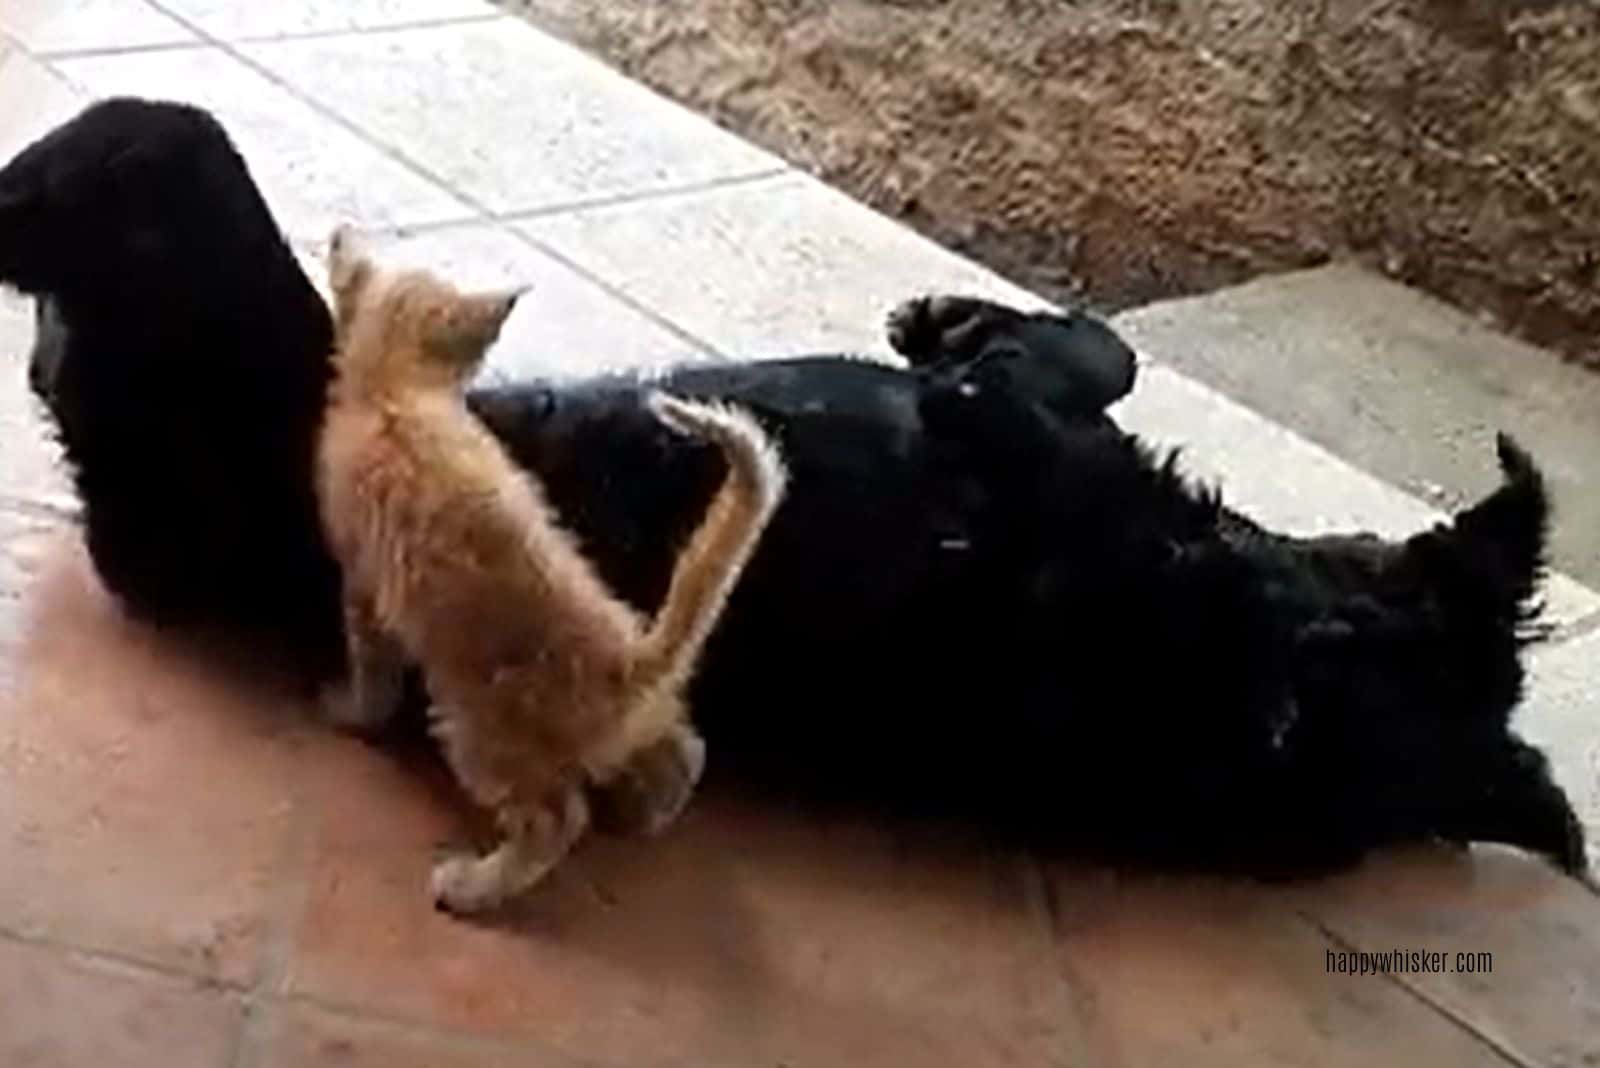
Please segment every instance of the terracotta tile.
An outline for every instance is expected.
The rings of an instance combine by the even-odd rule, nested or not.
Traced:
[[[213,1068],[224,1061],[238,1023],[238,1007],[227,996],[164,977],[153,976],[35,946],[0,939],[0,1064],[15,1068]]]
[[[0,700],[0,926],[234,982],[244,982],[254,975],[264,918],[285,853],[293,814],[295,752],[306,744],[291,702],[216,666],[139,626],[126,622],[96,585],[75,539],[61,542],[21,606],[21,633],[12,656],[16,677]]]
[[[1076,994],[1076,1013],[1084,1033],[1083,1063],[1121,1068],[1140,1066],[1335,1065],[1504,1065],[1490,1049],[1385,978],[1328,974],[1325,939],[1278,894],[1254,886],[1203,880],[1120,877],[1105,873],[1063,869],[1052,874],[1061,962]]]
[[[576,1068],[578,1063],[537,1047],[513,1045],[427,1032],[390,1023],[353,1018],[305,1005],[290,1005],[272,1009],[256,1048],[245,1054],[244,1061],[258,1068]]]
[[[653,842],[595,839],[498,924],[469,924],[433,912],[424,887],[434,845],[458,833],[459,815],[423,777],[369,751],[340,762],[329,788],[333,798],[316,849],[309,904],[288,979],[292,992],[430,1026],[507,1038],[523,1036],[585,1062],[622,1065],[807,1064],[852,1065],[1049,1065],[1067,1062],[1066,1012],[1037,894],[1016,860],[894,846],[886,836],[860,828],[820,825],[705,792],[674,831]]]
[[[1320,923],[1357,948],[1371,952],[1422,950],[1443,952],[1450,973],[1408,974],[1405,981],[1533,1063],[1566,1066],[1600,1065],[1600,896],[1539,862],[1507,850],[1475,849],[1470,855],[1418,850],[1384,856],[1352,874],[1304,891],[1303,908]],[[1490,953],[1490,971],[1456,970],[1456,953]]]
[[[20,641],[27,596],[39,580],[41,571],[62,548],[77,537],[72,524],[50,513],[0,502],[0,610],[8,610],[8,614],[0,618],[0,642],[8,638],[13,642]]]
[[[65,523],[40,514],[24,511],[0,502],[0,695],[16,693],[20,651],[28,608],[27,593],[34,584],[43,559],[71,535]],[[0,696],[0,704],[7,699]]]

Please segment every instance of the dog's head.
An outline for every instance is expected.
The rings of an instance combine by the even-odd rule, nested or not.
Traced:
[[[60,420],[78,416],[56,388],[66,364],[92,360],[98,381],[120,383],[135,375],[163,382],[210,373],[227,378],[226,361],[248,361],[258,350],[282,353],[267,384],[318,393],[331,333],[327,310],[300,269],[240,155],[216,120],[199,108],[168,102],[115,97],[92,105],[18,154],[0,173],[0,282],[36,298],[36,333],[29,382]],[[73,343],[91,333],[100,340],[90,346]],[[210,354],[208,364],[194,364],[202,351]],[[116,367],[97,366],[115,357]]]
[[[334,366],[343,381],[360,380],[370,385],[462,389],[478,370],[524,290],[477,293],[465,292],[427,271],[384,269],[374,263],[350,228],[341,226],[331,236],[329,255],[329,282],[334,298],[338,345]]]
[[[96,103],[20,152],[0,173],[0,280],[28,294],[49,296],[68,306],[86,303],[132,309],[151,299],[161,304],[194,295],[182,286],[230,271],[240,256],[280,246],[280,236],[240,157],[221,127],[208,113],[188,105],[116,97]]]

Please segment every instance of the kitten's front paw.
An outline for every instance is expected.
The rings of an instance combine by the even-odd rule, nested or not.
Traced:
[[[431,871],[430,887],[435,909],[455,915],[472,915],[490,910],[501,904],[503,900],[502,887],[488,864],[478,857],[468,853],[449,857],[437,863]]]

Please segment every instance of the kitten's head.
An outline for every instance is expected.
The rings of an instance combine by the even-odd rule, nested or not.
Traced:
[[[427,271],[379,268],[360,246],[353,231],[343,225],[333,232],[329,255],[329,283],[333,294],[338,342],[335,366],[343,377],[358,376],[373,384],[462,388],[478,369],[525,289],[491,292],[464,292]]]

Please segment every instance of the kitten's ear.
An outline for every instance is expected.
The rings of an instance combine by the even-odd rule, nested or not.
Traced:
[[[328,260],[328,281],[337,303],[343,307],[357,298],[371,278],[372,268],[354,228],[347,224],[341,224],[333,230],[330,238]]]
[[[481,356],[498,338],[501,330],[520,299],[530,288],[525,286],[514,290],[463,295],[450,314],[445,328],[448,336],[443,339],[453,347],[461,349],[475,356]]]

